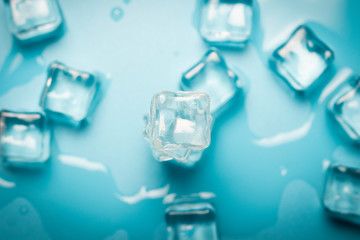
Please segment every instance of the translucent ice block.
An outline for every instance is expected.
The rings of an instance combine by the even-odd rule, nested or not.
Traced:
[[[10,165],[15,165],[34,166],[47,161],[50,155],[50,133],[47,124],[46,118],[40,113],[11,112],[5,110],[1,112],[0,125],[0,155],[5,162]]]
[[[329,107],[328,108],[330,113],[337,121],[342,127],[350,138],[356,141],[360,142],[360,77],[355,77],[347,84],[338,89],[337,93],[332,99],[329,103]]]
[[[49,36],[52,36],[61,25],[63,21],[60,9],[56,0],[5,0],[5,6],[7,10],[8,19],[9,27],[11,31],[18,40],[24,41],[42,39]]]
[[[211,101],[211,112],[213,115],[217,115],[225,109],[234,98],[239,91],[241,86],[240,82],[236,74],[231,70],[227,66],[224,59],[219,52],[219,51],[214,48],[207,52],[201,60],[186,72],[183,75],[180,86],[181,89],[187,91],[198,91],[207,93],[210,97]]]
[[[252,0],[202,0],[200,16],[199,30],[200,34],[205,41],[213,45],[224,46],[244,46],[250,36],[252,27]]]
[[[345,220],[360,224],[360,169],[341,165],[332,165],[328,171],[325,191],[324,198],[324,207],[335,217]]]
[[[76,70],[69,68],[61,63],[56,62],[51,64],[48,70],[48,78],[42,95],[40,104],[48,116],[55,121],[65,122],[77,126],[81,125],[86,119],[94,104],[95,99],[100,86],[99,80],[93,75],[89,73]]]
[[[334,60],[334,52],[324,43],[306,26],[301,26],[297,28],[286,42],[274,51],[271,61],[271,64],[273,68],[281,77],[285,79],[290,86],[298,91],[306,91],[314,82],[320,78],[320,77]]]
[[[185,203],[171,206],[166,209],[166,218],[168,233],[168,239],[171,240],[219,240],[217,232],[215,212],[214,208],[208,203]]]
[[[211,137],[211,128],[212,118],[210,114],[210,100],[208,94],[197,92],[175,92],[163,91],[154,95],[151,105],[149,115],[145,118],[146,124],[144,132],[145,138],[150,144],[153,150],[154,156],[157,160],[162,161],[176,160],[183,163],[190,165],[200,159],[203,150],[209,146]]]

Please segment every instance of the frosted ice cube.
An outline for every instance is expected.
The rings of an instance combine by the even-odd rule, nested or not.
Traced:
[[[342,165],[334,165],[329,168],[327,176],[324,198],[324,207],[335,217],[345,220],[360,224],[360,169],[346,166]]]
[[[16,38],[22,41],[34,40],[35,39],[42,39],[49,36],[52,36],[61,25],[63,21],[60,9],[56,0],[5,0],[5,6],[6,6],[9,24],[9,28]]]
[[[332,99],[329,104],[328,108],[330,113],[337,121],[342,127],[350,138],[356,141],[360,141],[360,77],[355,77],[348,83],[339,88],[337,93]]]
[[[226,46],[244,46],[250,36],[252,27],[252,0],[236,0],[232,1],[226,0],[203,0],[201,7],[199,29],[200,34],[205,41],[213,45]]]
[[[14,112],[4,110],[1,112],[0,125],[0,154],[3,160],[9,165],[32,166],[37,165],[46,161],[47,161],[50,155],[50,134],[45,116],[40,113]]]
[[[210,97],[211,101],[211,112],[213,115],[217,115],[225,109],[234,98],[239,91],[241,86],[240,82],[236,74],[228,68],[224,59],[218,50],[214,48],[212,48],[204,55],[202,59],[186,72],[183,75],[180,86],[181,90],[190,91],[198,91],[207,93]]]
[[[154,95],[151,105],[150,113],[146,118],[146,126],[144,132],[145,138],[150,144],[153,150],[154,156],[157,160],[162,161],[176,160],[191,165],[201,157],[202,150],[209,146],[211,137],[211,128],[212,118],[210,114],[210,100],[208,94],[197,92],[175,92],[163,91]]]
[[[302,25],[297,28],[286,42],[274,51],[271,61],[272,68],[283,78],[284,78],[291,87],[298,91],[305,91],[317,80],[321,77],[321,76],[334,60],[334,52],[324,43],[307,27]]]
[[[171,206],[166,209],[166,218],[168,233],[168,240],[218,240],[215,211],[211,205],[207,203],[185,203]]]
[[[76,70],[69,68],[63,64],[56,61],[55,63],[51,64],[48,71],[48,78],[42,95],[40,104],[48,116],[53,120],[67,123],[78,126],[85,122],[87,117],[93,108],[95,99],[99,90],[100,82],[95,76],[89,73]]]

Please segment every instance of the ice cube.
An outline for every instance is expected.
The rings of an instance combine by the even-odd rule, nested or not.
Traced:
[[[343,165],[332,165],[328,170],[324,198],[324,206],[326,210],[328,210],[331,215],[337,218],[360,224],[360,169]]]
[[[8,19],[10,31],[13,33],[16,38],[22,41],[34,40],[46,38],[54,35],[63,22],[62,15],[56,0],[5,0],[5,6],[7,10]]]
[[[45,116],[41,113],[19,112],[15,112],[3,110],[1,113],[0,124],[0,153],[1,157],[7,164],[17,166],[33,166],[38,165],[47,161],[50,155],[50,134]]]
[[[242,47],[247,41],[251,33],[252,25],[252,0],[235,0],[231,1],[227,0],[203,0],[201,7],[199,29],[200,34],[205,41],[213,45]]]
[[[187,165],[193,165],[193,163],[200,159],[203,150],[209,146],[210,141],[212,118],[210,114],[210,100],[207,94],[199,92],[177,92],[163,91],[154,95],[150,109],[150,114],[145,118],[146,122],[146,126],[144,132],[145,138],[150,144],[153,150],[154,156],[157,160],[162,161],[176,160]]]
[[[355,141],[360,142],[360,77],[355,77],[338,89],[338,91],[329,103],[328,109],[330,113],[337,121],[342,127],[350,138]]]
[[[225,60],[217,49],[212,48],[204,55],[202,59],[186,72],[183,74],[180,86],[181,90],[190,91],[198,91],[207,93],[210,97],[211,101],[211,106],[210,110],[213,115],[217,115],[225,109],[234,98],[239,91],[241,86],[240,81],[235,73],[227,67]]]
[[[298,91],[304,91],[313,85],[315,81],[319,79],[321,76],[334,60],[334,52],[314,34],[312,30],[303,25],[297,28],[286,42],[274,51],[270,62],[274,70],[293,88]]]
[[[48,78],[42,95],[40,104],[46,113],[52,120],[68,123],[75,126],[79,126],[84,123],[87,117],[93,108],[94,106],[95,99],[99,90],[100,82],[98,78],[89,73],[76,70],[69,68],[63,64],[56,61],[55,63],[51,64],[48,70]]]
[[[206,203],[182,203],[184,204],[179,204],[168,207],[165,214],[168,232],[168,240],[218,240],[215,212],[214,208],[210,204]]]

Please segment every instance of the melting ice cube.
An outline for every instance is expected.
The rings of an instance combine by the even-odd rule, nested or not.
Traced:
[[[236,0],[232,1],[226,0],[204,0],[201,6],[199,29],[200,34],[205,41],[213,45],[226,46],[244,46],[244,44],[248,39],[251,33],[252,25],[252,0]]]
[[[342,127],[350,138],[356,141],[360,141],[360,77],[355,77],[348,83],[339,88],[337,93],[332,99],[329,103],[328,109],[330,113],[337,121]]]
[[[89,73],[76,70],[69,68],[61,63],[56,62],[51,64],[48,71],[48,77],[41,99],[40,105],[52,120],[69,123],[75,126],[79,126],[84,122],[94,106],[95,99],[99,90],[100,82],[95,76]]]
[[[1,112],[0,125],[0,154],[3,160],[9,165],[34,166],[47,161],[50,155],[50,134],[45,116],[40,113],[14,112],[4,110]]]
[[[18,40],[25,41],[38,39],[42,39],[46,37],[53,36],[61,25],[63,21],[60,9],[56,0],[5,0],[5,5],[7,12],[8,17],[9,27],[11,31]]]
[[[298,91],[305,91],[321,76],[334,60],[334,52],[324,43],[306,26],[299,26],[290,37],[287,42],[286,42],[274,51],[271,61],[272,68],[283,78],[284,78],[291,87]]]
[[[154,157],[160,161],[177,160],[177,161],[191,165],[196,161],[200,159],[203,150],[209,146],[210,140],[212,118],[210,114],[210,100],[208,94],[197,92],[175,92],[163,91],[154,95],[151,105],[150,113],[146,118],[146,126],[144,131],[145,139],[148,140],[153,150]]]
[[[203,58],[186,72],[183,75],[180,86],[181,90],[190,91],[198,91],[207,93],[210,97],[211,101],[211,112],[213,115],[217,115],[225,109],[234,98],[239,91],[241,86],[240,81],[235,73],[227,67],[224,59],[218,50],[214,48],[212,48],[205,54]]]
[[[218,240],[218,236],[217,232],[215,212],[214,208],[208,203],[185,203],[171,206],[166,209],[166,218],[168,233],[168,240]]]
[[[360,169],[346,166],[342,165],[333,165],[328,169],[327,179],[324,197],[324,205],[327,210],[335,217],[345,220],[360,224]]]

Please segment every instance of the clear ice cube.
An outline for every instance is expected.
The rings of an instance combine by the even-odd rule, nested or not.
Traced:
[[[312,30],[307,27],[302,25],[297,28],[286,42],[274,51],[271,61],[272,68],[283,78],[284,78],[291,87],[298,91],[305,91],[317,80],[321,77],[321,76],[334,60],[334,52],[314,34]]]
[[[37,39],[42,39],[49,36],[53,36],[58,28],[60,27],[63,21],[62,15],[56,0],[5,0],[5,6],[7,10],[8,19],[10,31],[13,33],[16,38],[22,41],[25,41]]]
[[[48,116],[53,120],[68,123],[75,126],[83,124],[94,106],[95,99],[99,90],[100,82],[94,75],[88,73],[69,68],[63,64],[56,61],[55,63],[51,64],[48,70],[48,78],[42,95],[40,104]]]
[[[211,104],[210,110],[213,115],[217,115],[225,109],[234,98],[240,89],[241,85],[237,75],[233,71],[228,68],[224,59],[218,50],[213,48],[206,53],[200,61],[183,74],[180,86],[181,90],[188,91],[198,91],[207,93],[210,96]]]
[[[211,130],[212,118],[210,114],[210,100],[207,94],[199,92],[175,92],[163,91],[154,95],[151,103],[150,114],[145,118],[146,124],[144,132],[145,139],[149,142],[153,150],[154,157],[160,161],[168,161],[174,159],[186,165],[193,165],[196,161],[200,159],[203,150],[209,146],[211,137]]]
[[[185,203],[183,204],[179,204],[168,207],[165,214],[168,232],[168,240],[218,240],[215,211],[211,205],[207,203]]]
[[[1,113],[0,124],[0,153],[1,157],[7,164],[16,166],[19,165],[34,166],[47,161],[50,155],[50,134],[45,116],[41,113],[37,113],[15,112],[3,110]]]
[[[328,210],[331,215],[340,219],[349,221],[355,223],[360,224],[360,169],[352,167],[341,165],[334,165],[329,168],[327,175],[327,178],[324,197],[324,206],[326,210]]]
[[[201,5],[199,29],[200,34],[204,40],[210,44],[220,46],[229,46],[242,47],[247,41],[251,33],[252,25],[252,0],[203,0]]]
[[[337,121],[342,127],[350,138],[355,141],[360,142],[360,77],[355,77],[348,83],[339,88],[337,94],[330,100],[328,108],[330,113]]]

